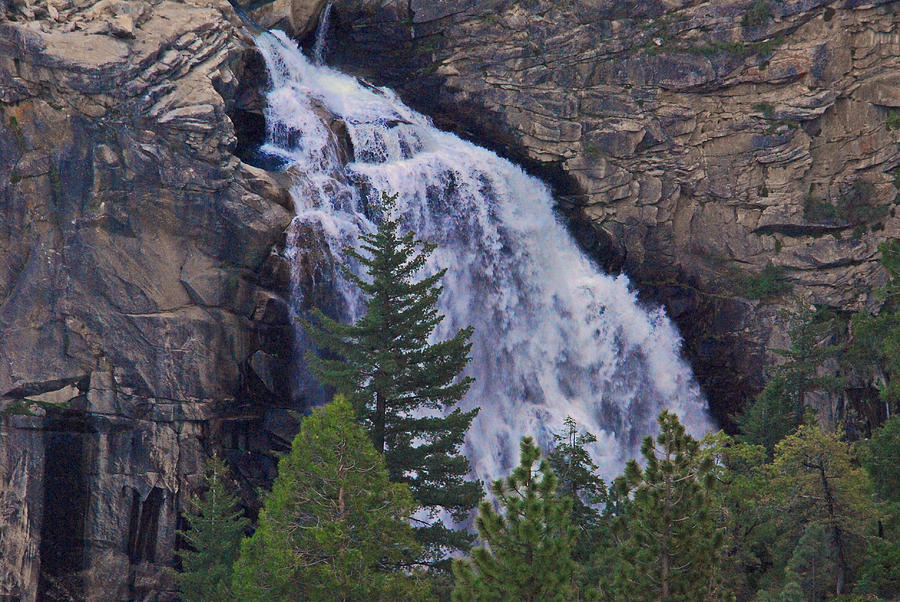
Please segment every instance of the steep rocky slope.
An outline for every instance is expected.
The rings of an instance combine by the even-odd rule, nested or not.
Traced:
[[[262,135],[259,94],[266,78],[235,13],[225,1],[7,0],[0,11],[0,598],[172,599],[174,591],[164,567],[171,564],[179,513],[196,485],[201,458],[213,448],[224,449],[246,490],[264,482],[274,468],[266,451],[288,445],[294,424],[287,410],[307,403],[290,380],[295,360],[288,305],[289,273],[281,251],[292,203],[281,178],[239,161]],[[438,123],[518,160],[553,184],[580,240],[611,270],[627,270],[650,299],[663,301],[686,335],[687,352],[723,417],[759,386],[767,349],[785,342],[779,308],[793,304],[784,284],[806,299],[848,310],[873,301],[868,291],[882,278],[876,263],[878,241],[899,234],[893,207],[899,138],[886,124],[891,110],[900,107],[900,38],[895,2],[735,2],[572,0],[336,0],[331,58],[377,82],[397,86],[406,100],[434,115]],[[255,19],[307,37],[325,0],[241,2]],[[297,242],[306,246],[306,291],[316,300],[318,238],[315,232],[298,232]]]
[[[13,2],[0,17],[0,508],[0,597],[14,599],[166,599],[175,596],[164,567],[171,564],[178,518],[197,481],[201,458],[215,445],[226,447],[245,479],[264,478],[272,463],[257,453],[287,443],[291,422],[280,407],[291,402],[292,333],[286,300],[289,277],[278,250],[293,211],[288,193],[270,174],[241,163],[233,154],[237,137],[228,114],[254,102],[253,90],[239,86],[251,41],[237,29],[239,21],[227,2]]]
[[[883,0],[622,1],[618,0],[470,0],[459,2],[432,0],[339,0],[335,5],[331,61],[400,90],[403,98],[434,116],[438,123],[511,156],[552,182],[581,239],[610,270],[623,269],[633,276],[648,299],[663,302],[686,336],[686,349],[719,417],[724,419],[760,386],[768,349],[785,345],[785,326],[778,309],[795,304],[787,290],[804,299],[849,311],[872,301],[869,292],[883,277],[877,266],[877,242],[899,235],[893,200],[897,194],[898,132],[886,125],[891,110],[900,107],[900,4]]]

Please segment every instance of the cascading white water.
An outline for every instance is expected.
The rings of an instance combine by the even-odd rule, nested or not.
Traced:
[[[330,15],[332,10],[332,2],[328,2],[322,12],[318,26],[315,35],[315,40],[312,53],[314,65],[325,65],[325,54]]]
[[[491,152],[435,128],[429,119],[405,106],[391,90],[375,88],[329,68],[311,64],[284,34],[275,31],[256,39],[272,81],[267,110],[268,143],[262,150],[290,163],[295,183],[292,193],[297,212],[293,232],[310,229],[320,232],[334,256],[376,227],[381,192],[398,193],[397,209],[419,238],[439,244],[425,271],[447,270],[439,309],[447,316],[437,336],[442,339],[463,326],[474,325],[472,360],[467,372],[477,379],[461,406],[482,408],[467,438],[467,453],[479,478],[495,479],[517,461],[520,436],[530,433],[546,444],[568,415],[599,437],[594,456],[606,477],[619,473],[625,459],[636,456],[641,438],[654,430],[656,414],[663,408],[675,410],[695,436],[705,433],[710,425],[703,400],[686,363],[679,357],[680,337],[661,310],[647,310],[638,303],[626,277],[605,275],[584,256],[554,213],[551,193],[542,182]],[[338,279],[348,321],[357,318],[364,307],[357,290]],[[349,163],[342,159],[342,146],[328,121],[345,123],[353,155]]]

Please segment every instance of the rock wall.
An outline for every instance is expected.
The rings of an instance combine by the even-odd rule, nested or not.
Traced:
[[[328,0],[237,0],[236,4],[244,10],[256,24],[267,29],[279,29],[300,40],[315,30],[320,15]]]
[[[516,159],[552,183],[579,239],[610,269],[629,272],[649,300],[664,303],[685,336],[685,349],[723,424],[761,386],[769,349],[785,345],[785,324],[778,311],[802,299],[848,311],[873,302],[870,292],[883,278],[877,263],[877,243],[900,234],[894,205],[898,190],[898,132],[886,125],[892,110],[900,108],[900,4],[886,0],[757,0],[733,2],[728,0],[462,0],[337,0],[329,58],[344,68],[397,88],[405,100],[433,116],[440,125]]]
[[[288,297],[291,284],[282,250],[292,204],[280,177],[244,163],[261,137],[264,72],[232,8],[225,1],[0,0],[0,597],[16,599],[173,599],[171,575],[179,512],[196,488],[203,457],[215,447],[224,450],[246,492],[274,475],[270,449],[286,449],[296,426],[288,410],[302,408],[315,392],[298,393]],[[779,309],[794,303],[785,283],[800,297],[848,311],[873,301],[868,291],[880,282],[876,245],[899,232],[894,210],[898,134],[886,124],[899,102],[897,3],[816,0],[731,2],[584,0],[337,0],[329,55],[334,61],[398,89],[408,102],[434,115],[438,123],[518,160],[554,185],[575,233],[608,269],[630,272],[650,299],[664,302],[685,333],[687,351],[723,419],[760,385],[768,348],[785,343]],[[246,4],[252,18],[308,37],[323,0]],[[295,235],[309,261],[300,275],[312,300],[319,299],[316,234]]]
[[[229,3],[219,0],[132,2],[16,2],[0,4],[0,596],[4,599],[174,599],[170,574],[180,511],[196,488],[203,459],[213,448],[224,448],[247,491],[271,477],[275,464],[264,452],[289,445],[294,423],[285,406],[303,407],[304,399],[292,395],[293,337],[288,305],[289,276],[280,250],[292,213],[290,197],[275,176],[241,162],[233,153],[238,145],[230,115],[252,116],[258,108],[259,71],[252,68],[252,46]]]

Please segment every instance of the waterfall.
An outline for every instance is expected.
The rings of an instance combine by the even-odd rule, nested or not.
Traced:
[[[656,414],[665,407],[676,412],[695,436],[704,434],[711,427],[703,399],[686,363],[680,357],[680,337],[661,309],[642,308],[626,277],[605,275],[582,253],[554,212],[554,203],[547,185],[489,151],[435,128],[428,118],[406,107],[392,91],[375,87],[331,69],[311,63],[282,32],[272,32],[256,39],[272,80],[266,112],[268,142],[261,150],[290,166],[296,212],[289,247],[299,232],[314,232],[339,262],[344,248],[376,228],[381,192],[398,193],[397,209],[420,239],[438,244],[424,272],[447,268],[439,309],[447,316],[435,336],[445,338],[463,326],[474,326],[472,360],[466,372],[477,379],[460,406],[482,408],[468,435],[466,452],[479,478],[493,480],[517,462],[520,436],[531,433],[545,446],[568,415],[599,438],[593,453],[604,477],[618,474],[625,460],[638,454],[641,438],[654,431]],[[357,290],[335,275],[336,301],[347,320],[356,319],[365,308]]]
[[[328,2],[321,15],[315,34],[315,40],[312,53],[314,65],[325,65],[325,55],[330,15],[332,8],[332,2]]]

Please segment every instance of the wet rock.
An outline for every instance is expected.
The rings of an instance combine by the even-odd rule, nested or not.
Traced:
[[[320,15],[328,0],[269,0],[262,2],[255,0],[238,0],[238,4],[246,9],[250,16],[262,27],[266,29],[279,29],[298,39],[301,39],[315,30]]]

